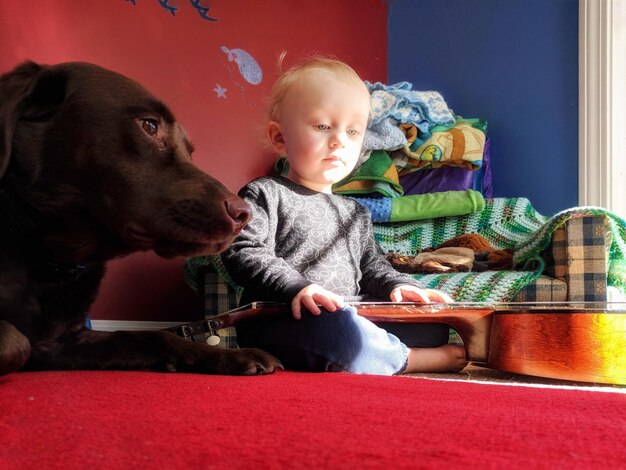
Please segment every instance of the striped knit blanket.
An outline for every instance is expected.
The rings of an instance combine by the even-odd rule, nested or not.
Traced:
[[[593,214],[606,216],[612,237],[607,270],[609,285],[617,287],[624,293],[626,286],[626,222],[616,215],[604,209],[593,207],[578,207],[566,210],[549,217],[539,214],[526,198],[496,198],[485,200],[485,208],[481,211],[466,215],[408,222],[374,224],[375,238],[385,252],[392,251],[412,256],[422,249],[436,246],[460,234],[475,233],[482,235],[497,249],[513,248],[516,271],[496,271],[442,274],[414,275],[424,287],[439,289],[448,293],[457,301],[488,302],[511,301],[519,290],[540,276],[545,266],[540,254],[550,243],[553,233],[570,218]]]

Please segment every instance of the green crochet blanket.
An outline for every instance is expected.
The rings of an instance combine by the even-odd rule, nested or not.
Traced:
[[[552,234],[570,218],[593,214],[606,216],[612,239],[607,269],[609,285],[617,287],[623,292],[626,288],[626,222],[616,215],[604,209],[593,207],[577,207],[563,211],[551,217],[540,215],[526,198],[495,198],[485,200],[485,208],[472,214],[406,222],[374,224],[374,235],[384,252],[391,251],[411,255],[424,248],[436,246],[453,237],[467,233],[477,233],[483,236],[497,249],[513,248],[516,271],[496,271],[442,274],[414,275],[423,287],[439,289],[449,294],[458,302],[500,302],[511,301],[519,290],[541,275],[545,266],[540,254],[551,242]],[[236,287],[224,269],[218,256],[189,258],[184,265],[186,282],[196,290],[206,266],[212,265],[232,287]]]
[[[617,287],[623,292],[626,287],[626,222],[615,214],[597,207],[578,207],[562,211],[551,217],[544,216],[538,213],[526,198],[496,198],[485,200],[485,207],[482,211],[466,215],[400,223],[374,224],[374,236],[385,252],[392,251],[412,256],[422,249],[436,246],[460,234],[475,233],[482,235],[497,249],[514,248],[514,261],[517,271],[497,271],[417,275],[413,276],[425,287],[439,289],[448,293],[457,301],[488,302],[511,301],[520,289],[541,275],[545,266],[540,253],[550,244],[553,233],[569,219],[592,214],[606,216],[611,234],[611,244],[607,269],[609,285]]]

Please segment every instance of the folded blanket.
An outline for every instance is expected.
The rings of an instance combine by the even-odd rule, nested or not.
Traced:
[[[414,138],[412,145],[405,145],[402,149],[392,152],[393,162],[398,168],[401,175],[424,168],[438,168],[444,166],[458,166],[477,171],[482,165],[482,160],[485,149],[486,133],[485,135],[486,122],[476,119],[458,121],[452,126],[437,126],[432,130],[429,138],[424,141]],[[404,132],[412,132],[410,127],[403,126]]]
[[[483,197],[479,192],[472,190],[452,191],[406,196],[395,198],[374,198],[354,197],[355,200],[370,210],[373,222],[397,222],[421,220],[456,215],[468,214],[483,210],[485,202]]]
[[[397,150],[408,144],[406,139],[398,124],[413,124],[424,134],[428,134],[431,128],[437,125],[452,125],[454,121],[454,116],[441,95],[435,91],[413,91],[411,82],[402,82],[392,85],[384,85],[380,82],[374,83],[365,82],[371,94],[371,118],[364,140],[364,148],[372,150]]]
[[[447,105],[441,94],[435,91],[412,91],[412,84],[408,82],[402,82],[392,85],[384,85],[379,82],[374,83],[366,82],[371,94],[371,123],[375,125],[390,118],[400,123],[415,124],[423,132],[427,132],[429,128],[436,124],[451,125],[454,121],[454,115]]]
[[[378,193],[385,197],[391,198],[403,195],[403,189],[399,182],[399,177],[398,172],[387,152],[383,151],[373,151],[367,160],[363,163],[350,175],[340,182],[336,183],[333,187],[333,192],[337,194],[350,195],[356,195]]]

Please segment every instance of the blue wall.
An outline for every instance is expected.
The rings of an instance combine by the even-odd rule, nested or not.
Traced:
[[[389,0],[388,29],[388,84],[408,80],[416,90],[435,90],[440,91],[454,112],[465,117],[480,117],[488,120],[491,140],[494,197],[528,197],[539,212],[548,215],[578,204],[578,0]]]

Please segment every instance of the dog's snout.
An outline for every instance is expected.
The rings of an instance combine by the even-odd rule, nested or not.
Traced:
[[[225,202],[227,214],[231,217],[235,224],[235,228],[239,230],[243,228],[251,218],[251,211],[249,205],[242,199],[238,197],[234,197],[226,200]]]

